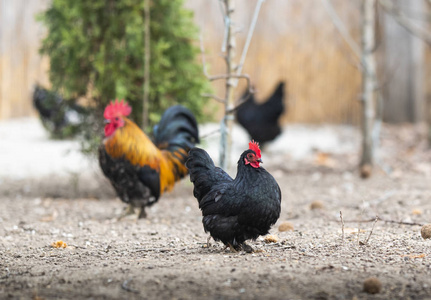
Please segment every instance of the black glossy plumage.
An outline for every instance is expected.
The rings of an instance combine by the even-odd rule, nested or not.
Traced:
[[[143,207],[152,205],[157,201],[160,195],[159,184],[159,174],[154,170],[148,167],[141,168],[141,167],[132,165],[130,162],[123,158],[119,159],[112,159],[103,146],[99,146],[99,163],[102,170],[105,175],[110,181],[120,199],[124,202],[130,204],[135,207]],[[145,212],[143,208],[142,213],[145,217]]]
[[[248,132],[252,139],[260,143],[261,147],[265,143],[274,140],[281,132],[281,128],[278,121],[284,110],[284,89],[285,83],[281,81],[272,95],[268,100],[261,104],[257,103],[253,95],[254,94],[248,95],[248,91],[242,96],[249,98],[236,109],[236,117],[239,124]]]
[[[253,150],[245,150],[238,161],[237,175],[234,180],[220,168],[215,166],[212,160],[206,152],[199,148],[194,148],[190,150],[186,165],[190,173],[190,179],[194,186],[194,195],[197,199],[202,212],[204,229],[216,240],[220,240],[226,245],[231,245],[237,249],[241,247],[247,239],[255,239],[261,235],[267,234],[270,228],[279,218],[281,205],[281,191],[273,176],[262,167],[254,168],[249,164],[244,164],[244,157]]]
[[[197,122],[190,110],[180,105],[176,105],[167,109],[164,113],[159,123],[153,128],[154,142],[159,149],[166,149],[172,152],[178,149],[191,149],[195,144],[199,143],[199,135]]]
[[[54,138],[65,138],[73,136],[82,131],[80,126],[83,126],[83,121],[89,116],[87,109],[77,104],[75,99],[65,99],[55,92],[44,88],[38,85],[36,85],[33,95],[33,105],[39,113],[42,123]]]

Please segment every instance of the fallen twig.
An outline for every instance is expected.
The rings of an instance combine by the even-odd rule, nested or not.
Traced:
[[[340,211],[340,216],[342,228],[342,243],[344,246],[344,223],[342,213],[342,211]]]
[[[358,227],[357,240],[357,244],[360,245],[360,241],[359,236],[360,238],[360,230],[361,230],[359,225],[361,224],[359,223],[358,222]]]
[[[379,218],[379,220],[388,223],[393,223],[403,225],[419,226],[423,226],[425,224],[413,222],[408,222],[391,220],[387,220]],[[362,223],[375,222],[375,218],[371,219],[365,220],[347,220],[344,222],[351,223]]]
[[[368,242],[373,232],[375,226],[379,218],[378,217],[377,215],[375,218],[375,220],[372,227],[371,231],[368,237],[365,242],[365,244],[368,244]]]
[[[144,248],[140,249],[134,250],[134,252],[159,252],[163,253],[171,251],[173,249],[165,248],[159,248],[161,249],[153,248]]]

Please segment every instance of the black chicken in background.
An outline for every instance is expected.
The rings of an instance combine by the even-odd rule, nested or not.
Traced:
[[[260,235],[267,234],[270,228],[279,218],[281,206],[281,191],[273,176],[260,166],[261,161],[261,152],[257,143],[253,141],[249,143],[249,149],[242,153],[238,162],[237,174],[234,180],[219,167],[215,167],[214,163],[206,151],[199,148],[192,148],[189,153],[189,157],[185,164],[190,172],[190,179],[194,186],[193,194],[197,199],[203,216],[202,220],[205,232],[209,232],[216,241],[220,240],[233,251],[242,249],[249,253],[254,250],[244,242],[249,239],[255,239]]]
[[[280,82],[271,97],[263,103],[257,103],[253,95],[246,91],[243,96],[243,100],[248,97],[246,101],[239,106],[236,111],[236,117],[239,124],[248,132],[252,139],[258,142],[262,146],[266,143],[275,139],[281,132],[281,128],[279,124],[279,117],[283,114],[285,109],[284,102],[284,90],[285,84],[284,82]]]
[[[57,93],[44,88],[38,85],[36,85],[33,95],[33,105],[39,113],[41,121],[44,127],[49,131],[52,138],[61,139],[73,137],[81,131],[81,127],[85,118],[88,116],[88,112],[86,108],[77,104],[75,99],[65,99]]]

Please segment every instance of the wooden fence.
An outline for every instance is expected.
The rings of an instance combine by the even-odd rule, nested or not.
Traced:
[[[283,121],[296,122],[322,122],[358,124],[360,114],[360,72],[358,68],[358,59],[350,50],[333,25],[330,18],[318,0],[267,0],[263,4],[243,71],[250,75],[257,91],[257,99],[265,99],[271,92],[279,80],[287,81],[288,109]],[[34,114],[30,98],[34,82],[48,84],[47,71],[49,67],[48,60],[38,55],[38,48],[45,31],[41,25],[35,21],[34,15],[49,6],[50,0],[0,0],[1,7],[0,18],[0,119],[30,115]],[[224,61],[220,56],[223,37],[223,20],[220,12],[218,0],[186,0],[186,6],[195,12],[195,19],[200,28],[205,48],[210,74],[219,74],[224,72]],[[351,34],[360,45],[360,1],[331,0]],[[255,5],[258,0],[236,0],[235,22],[239,31],[237,35],[237,58],[242,50]],[[406,63],[390,62],[389,69],[403,72],[403,68],[410,68],[423,58],[417,56],[414,61],[408,58]],[[404,112],[402,108],[397,108],[385,116],[390,121],[392,116],[399,114],[394,120],[399,121],[409,121],[409,115]],[[416,105],[410,98],[413,82],[404,86],[405,93],[400,100],[405,106]],[[223,83],[219,82],[214,84],[217,93],[223,96]],[[241,94],[244,87],[243,82],[238,86],[237,96]],[[395,82],[386,82],[386,88],[390,88]],[[425,48],[423,57],[429,56],[429,50]],[[428,72],[424,72],[424,79],[417,80],[427,80]],[[392,51],[386,47],[383,51]],[[419,47],[426,47],[419,42]],[[391,97],[398,97],[393,92]],[[426,94],[425,90],[418,93]],[[421,117],[415,116],[415,121]]]

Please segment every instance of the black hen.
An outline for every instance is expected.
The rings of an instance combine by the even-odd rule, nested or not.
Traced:
[[[52,138],[65,138],[74,136],[81,131],[81,127],[85,118],[87,117],[88,113],[85,108],[77,104],[75,100],[71,99],[65,99],[55,92],[44,88],[38,85],[36,85],[33,95],[33,104],[39,113],[43,125],[51,134]]]
[[[249,149],[243,152],[238,162],[237,175],[234,180],[220,168],[216,167],[206,151],[199,148],[194,148],[190,150],[186,166],[190,172],[190,179],[194,186],[194,195],[197,199],[203,216],[203,224],[205,232],[209,232],[214,239],[222,241],[225,245],[236,250],[242,248],[247,252],[251,252],[252,248],[244,243],[247,239],[255,239],[259,236],[267,234],[270,228],[279,218],[281,205],[281,191],[275,179],[264,168],[260,167],[261,159],[260,149],[256,143],[250,142]]]
[[[281,81],[273,94],[267,101],[261,104],[257,103],[252,93],[250,96],[247,91],[243,97],[249,97],[246,101],[239,106],[236,112],[236,117],[239,124],[248,132],[252,139],[258,142],[263,146],[264,143],[274,140],[281,132],[281,128],[278,121],[284,110],[284,89],[285,83]]]

